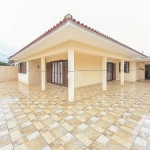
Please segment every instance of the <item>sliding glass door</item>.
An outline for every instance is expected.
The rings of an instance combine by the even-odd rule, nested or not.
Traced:
[[[52,62],[52,83],[57,84],[63,84],[63,62],[61,61],[55,61],[57,62]]]

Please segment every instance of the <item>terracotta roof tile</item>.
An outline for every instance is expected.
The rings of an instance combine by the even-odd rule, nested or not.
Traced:
[[[104,34],[92,28],[87,26],[87,25],[82,24],[84,23],[80,23],[80,21],[76,21],[75,18],[74,20],[70,14],[67,14],[62,21],[61,21],[48,30],[40,36],[27,45],[16,53],[13,55],[9,57],[11,58],[23,51],[27,48],[31,46],[32,45],[46,36],[52,32],[65,23],[67,22],[65,21],[71,21],[79,26],[80,26],[86,29],[96,33],[98,35],[117,44],[129,49],[132,51],[133,51],[140,54],[144,56],[147,56],[143,54],[124,44]]]

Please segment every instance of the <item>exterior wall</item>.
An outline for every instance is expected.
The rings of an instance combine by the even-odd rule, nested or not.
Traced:
[[[136,81],[140,80],[139,79],[139,64],[140,63],[136,62]]]
[[[28,64],[29,64],[27,60],[26,63],[27,66],[26,67],[27,71],[26,69],[26,74],[18,73],[18,81],[26,84],[29,84],[29,77]]]
[[[129,73],[125,73],[124,75],[125,79],[125,81],[136,82],[138,79],[139,81],[139,75],[138,77],[139,72],[138,63],[136,62],[132,62],[134,61],[128,63],[130,63],[129,69]],[[117,74],[116,72],[117,76],[117,80],[120,80],[119,66],[119,62],[120,62],[118,59],[117,66],[117,70],[116,68]]]
[[[85,86],[88,85],[92,84],[101,83],[102,81],[102,64],[101,66],[102,62],[102,58],[97,56],[81,54],[79,53],[75,53],[75,87]]]
[[[78,53],[75,53],[75,87],[79,87],[88,85],[92,84],[101,83],[102,79],[101,74],[101,65],[102,61],[101,57],[90,55]],[[60,60],[68,60],[68,55],[66,54],[60,54],[60,55],[49,57],[46,58],[46,62],[48,62]]]
[[[60,59],[66,60],[68,59],[67,50],[70,49],[74,49],[75,51],[75,87],[85,86],[90,84],[101,83],[102,79],[101,78],[101,71],[89,71],[92,70],[101,70],[101,63],[102,61],[101,56],[105,56],[109,59],[106,61],[116,63],[116,80],[120,80],[119,65],[120,59],[123,59],[130,62],[130,71],[129,73],[125,73],[125,81],[130,81],[134,82],[139,79],[142,79],[144,76],[143,72],[138,70],[138,66],[140,68],[135,62],[132,62],[132,58],[119,54],[98,48],[82,43],[74,41],[68,41],[66,42],[58,45],[48,49],[25,58],[19,61],[23,61],[28,60],[29,64],[29,74],[25,75],[19,75],[20,81],[22,81],[25,83],[30,84],[28,83],[35,84],[39,84],[41,81],[40,62],[35,62],[31,60],[43,57],[46,57],[46,62],[48,62],[58,60],[62,60]],[[39,65],[39,68],[37,68],[37,65]]]
[[[37,59],[35,60],[29,61],[28,65],[29,77],[29,84],[41,84],[41,59]]]
[[[16,66],[0,66],[0,81],[17,81],[18,79],[18,67]]]
[[[136,62],[132,62],[134,61],[130,62],[132,61],[128,62],[130,63],[129,69],[129,73],[124,73],[124,77],[125,81],[136,82],[138,79],[139,81],[139,64]],[[120,72],[119,71],[119,64],[120,60],[111,58],[108,58],[107,61],[109,62],[116,63],[116,80],[120,80],[121,76]]]
[[[145,64],[143,63],[139,63],[139,80],[144,80],[145,78]]]

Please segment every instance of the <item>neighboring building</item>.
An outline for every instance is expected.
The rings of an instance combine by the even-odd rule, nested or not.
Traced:
[[[42,90],[45,90],[45,84],[50,83],[64,86],[68,87],[68,100],[73,102],[74,98],[74,90],[76,87],[87,86],[93,84],[102,83],[102,90],[107,90],[107,81],[120,80],[120,84],[124,86],[124,81],[129,81],[133,82],[145,79],[145,63],[150,66],[150,59],[145,55],[115,40],[79,22],[72,18],[72,16],[68,14],[65,18],[42,35],[9,58],[19,62],[18,68],[19,66],[18,81],[28,84],[41,84]]]
[[[8,63],[10,66],[18,66],[18,62],[14,60],[9,60]]]

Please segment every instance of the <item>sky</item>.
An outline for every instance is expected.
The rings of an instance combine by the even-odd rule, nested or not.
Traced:
[[[36,38],[43,33],[63,19],[66,14],[70,14],[77,20],[117,40],[135,49],[140,52],[144,51],[143,52],[150,57],[150,0],[0,0],[0,61],[7,61],[7,58],[25,46]]]

